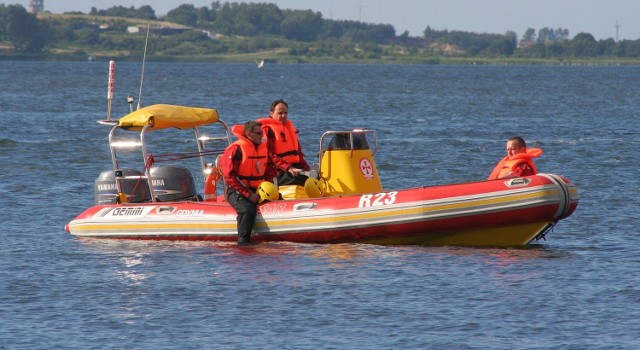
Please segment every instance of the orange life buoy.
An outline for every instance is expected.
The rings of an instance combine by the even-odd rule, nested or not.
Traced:
[[[217,199],[216,191],[217,187],[217,183],[221,176],[220,170],[216,167],[212,167],[210,172],[207,176],[205,180],[204,187],[204,195],[203,197],[204,201],[216,201]]]

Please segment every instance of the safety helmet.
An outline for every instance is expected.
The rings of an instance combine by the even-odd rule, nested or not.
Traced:
[[[274,201],[279,199],[279,192],[275,185],[268,181],[263,181],[259,186],[256,191],[260,198],[259,202],[261,203],[265,201]]]
[[[304,184],[304,189],[306,194],[308,198],[321,198],[324,194],[324,180],[320,180],[313,177],[309,177]]]

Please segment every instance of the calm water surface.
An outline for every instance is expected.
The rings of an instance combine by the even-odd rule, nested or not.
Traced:
[[[217,108],[228,125],[267,115],[270,101],[282,97],[290,103],[290,116],[300,130],[305,153],[312,162],[323,131],[363,128],[377,129],[380,149],[376,159],[385,189],[484,179],[504,152],[505,139],[517,133],[546,153],[536,162],[541,171],[566,175],[579,186],[581,201],[576,214],[558,224],[545,240],[522,249],[483,249],[405,246],[266,244],[240,249],[232,244],[100,241],[78,239],[64,232],[64,224],[93,203],[93,183],[99,172],[110,167],[106,128],[94,121],[106,118],[107,62],[4,62],[0,62],[0,185],[3,223],[0,250],[0,349],[562,349],[636,349],[640,343],[640,263],[637,210],[640,185],[637,168],[639,154],[640,67],[413,66],[343,65],[268,65],[259,71],[253,64],[147,63],[141,104],[170,103]],[[114,114],[117,118],[127,112],[126,95],[139,95],[141,63],[117,63]]]

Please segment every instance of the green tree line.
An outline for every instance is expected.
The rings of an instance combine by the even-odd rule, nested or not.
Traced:
[[[376,24],[357,21],[324,19],[320,11],[280,9],[276,4],[262,3],[240,3],[213,1],[210,7],[198,7],[188,4],[181,5],[158,18],[153,7],[146,5],[138,8],[118,6],[103,10],[92,8],[89,13],[73,12],[60,16],[38,16],[29,13],[20,5],[0,5],[0,41],[15,52],[40,54],[62,49],[75,49],[78,53],[107,51],[128,54],[137,53],[144,49],[144,33],[132,34],[127,31],[128,27],[157,21],[170,22],[189,27],[193,30],[175,32],[171,35],[157,35],[149,43],[151,51],[160,56],[183,56],[256,53],[277,50],[293,57],[376,59],[399,56],[428,57],[448,56],[455,57],[573,58],[640,58],[640,40],[626,40],[617,42],[612,39],[596,40],[590,33],[579,33],[571,39],[568,29],[556,28],[527,29],[520,41],[515,31],[502,34],[477,33],[461,31],[437,30],[427,26],[420,37],[411,37],[407,31],[398,35],[391,24]]]

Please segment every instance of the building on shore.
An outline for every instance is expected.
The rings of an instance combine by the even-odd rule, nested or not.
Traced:
[[[29,0],[29,9],[28,9],[30,13],[36,14],[44,11],[44,3],[43,5],[44,0]]]

